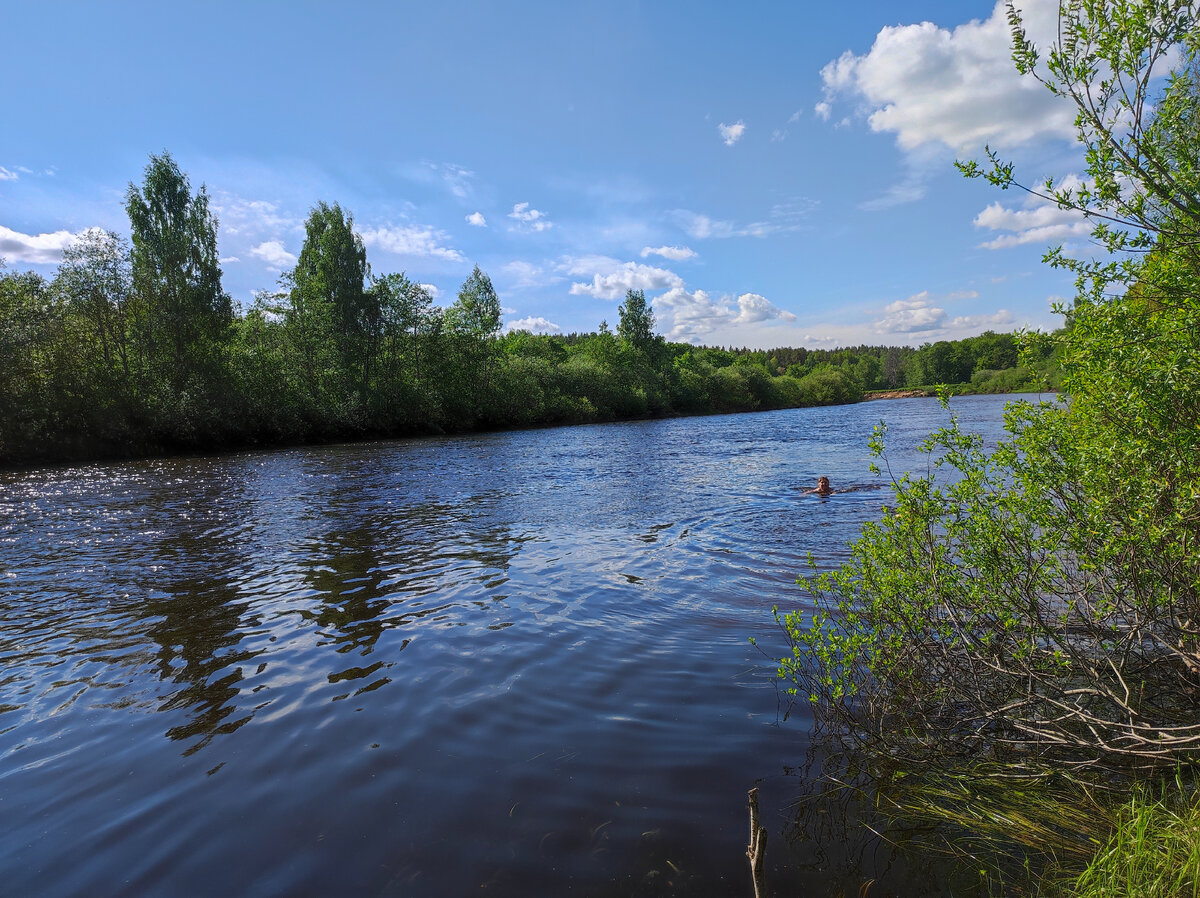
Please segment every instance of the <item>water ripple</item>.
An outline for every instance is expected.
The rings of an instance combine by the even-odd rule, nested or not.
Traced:
[[[903,456],[938,419],[936,403],[915,402],[626,424],[0,473],[0,785],[10,834],[0,845],[0,873],[12,894],[463,894],[484,887],[502,894],[744,892],[744,793],[757,781],[779,816],[794,790],[785,773],[804,752],[804,722],[779,728],[771,661],[747,642],[754,635],[769,655],[783,652],[769,609],[800,605],[807,554],[836,565],[861,523],[877,516],[884,494],[869,489],[822,499],[802,492],[824,473],[841,486],[872,484],[864,447],[877,415],[898,413],[893,436]],[[815,883],[779,853],[772,881],[800,889]],[[995,428],[1000,402],[989,397],[966,403],[969,414]]]

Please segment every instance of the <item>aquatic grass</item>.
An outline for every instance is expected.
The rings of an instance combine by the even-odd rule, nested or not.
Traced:
[[[1111,837],[1103,848],[1097,852],[1085,869],[1063,892],[1071,898],[1108,898],[1112,896],[1136,896],[1140,898],[1200,898],[1200,805],[1192,790],[1176,780],[1177,788],[1167,786],[1155,797],[1147,787],[1137,787],[1127,803],[1120,808]]]
[[[890,833],[904,833],[904,841],[921,845],[922,850],[946,854],[979,874],[985,893],[1043,895],[1042,884],[1048,877],[1056,881],[1061,877],[1049,871],[1079,871],[1105,844],[1112,824],[1105,796],[1066,778],[1043,777],[1023,779],[984,764],[965,769],[920,773],[896,774],[876,787],[875,806],[889,822],[882,836],[890,839]]]
[[[1180,774],[1156,785],[1137,783],[1130,790],[1099,788],[1067,779],[1023,781],[997,778],[995,771],[975,770],[930,778],[922,774],[901,776],[877,793],[876,805],[903,827],[922,827],[924,846],[975,864],[986,890],[996,894],[1069,898],[1200,898],[1200,805],[1194,783]]]

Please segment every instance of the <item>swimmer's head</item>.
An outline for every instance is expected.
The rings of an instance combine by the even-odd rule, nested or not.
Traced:
[[[828,477],[824,476],[818,478],[818,483],[816,489],[817,492],[822,494],[832,492],[829,479]]]

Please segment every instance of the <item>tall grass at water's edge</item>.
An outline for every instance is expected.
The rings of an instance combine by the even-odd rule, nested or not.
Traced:
[[[1137,784],[1124,793],[1097,790],[1067,781],[1003,780],[976,770],[973,775],[943,775],[934,782],[922,776],[902,777],[875,793],[876,807],[888,818],[926,832],[918,840],[928,849],[945,851],[976,867],[990,894],[1035,898],[1200,898],[1200,795],[1194,783],[1180,776],[1157,785]]]
[[[1149,788],[1139,788],[1119,810],[1113,831],[1106,845],[1094,855],[1086,869],[1061,891],[1071,898],[1115,898],[1120,895],[1141,898],[1200,898],[1200,805],[1193,791],[1167,786],[1156,798]]]

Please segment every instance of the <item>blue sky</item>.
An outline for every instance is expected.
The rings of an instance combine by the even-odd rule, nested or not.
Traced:
[[[588,331],[615,319],[626,288],[644,288],[666,336],[691,342],[758,347],[921,343],[998,329],[1057,326],[1049,303],[1072,293],[1068,279],[1039,263],[1047,245],[1086,246],[1086,226],[1058,209],[960,177],[952,161],[980,156],[986,142],[1014,161],[1029,184],[1082,171],[1068,107],[1012,70],[1002,6],[983,0],[893,0],[847,4],[607,2],[270,3],[3,3],[5,122],[0,131],[0,254],[10,267],[52,273],[70,236],[92,226],[128,233],[122,197],[130,181],[140,182],[149,153],[169,150],[197,187],[205,184],[218,217],[225,288],[244,305],[295,262],[308,209],[320,199],[352,211],[375,274],[404,270],[448,305],[475,263],[493,277],[509,325],[544,332]],[[1057,2],[1024,0],[1034,35],[1049,33]]]

